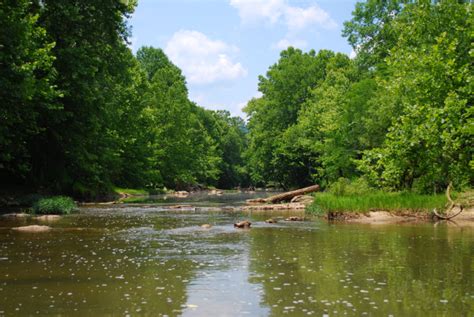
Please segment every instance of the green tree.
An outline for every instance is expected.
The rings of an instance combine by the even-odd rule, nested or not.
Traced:
[[[397,36],[392,27],[392,22],[402,10],[405,4],[412,2],[409,0],[369,0],[356,3],[355,9],[352,13],[353,19],[344,23],[343,36],[347,38],[349,43],[358,55],[357,62],[365,68],[373,67],[384,63],[384,59],[388,56],[389,51],[395,44],[397,40]]]
[[[391,76],[385,83],[385,89],[390,94],[400,111],[400,116],[395,118],[383,146],[366,152],[364,158],[360,163],[360,169],[370,176],[371,180],[378,185],[397,189],[412,188],[425,192],[441,191],[451,180],[459,185],[473,182],[473,170],[469,166],[473,156],[472,129],[472,52],[471,48],[473,23],[471,4],[451,1],[443,1],[436,4],[426,3],[407,5],[404,10],[393,23],[393,27],[399,38],[387,61]]]
[[[47,127],[47,120],[56,120],[61,117],[62,109],[55,101],[59,94],[54,82],[56,73],[53,67],[54,56],[51,51],[55,43],[47,38],[45,29],[38,24],[39,10],[30,1],[22,0],[7,0],[0,3],[0,127],[0,180],[5,181],[20,181],[31,174],[33,166],[33,160],[37,149],[36,142],[45,135]]]
[[[264,184],[270,182],[275,182],[283,187],[299,185],[306,180],[293,177],[289,180],[285,175],[300,175],[299,171],[294,173],[283,156],[277,154],[276,150],[279,145],[280,139],[285,130],[296,123],[299,111],[310,95],[311,90],[321,81],[325,78],[327,61],[334,56],[333,52],[323,50],[316,54],[314,50],[307,53],[290,47],[288,50],[282,51],[278,63],[270,67],[265,77],[259,76],[259,91],[263,94],[261,98],[252,99],[244,110],[249,115],[249,143],[246,158],[250,175],[255,183]],[[284,175],[281,172],[285,170],[289,172]]]
[[[207,183],[217,179],[219,173],[218,166],[220,159],[216,152],[216,143],[209,135],[200,119],[200,110],[195,104],[189,101],[185,79],[180,69],[173,64],[161,50],[150,47],[143,47],[137,53],[137,58],[150,78],[149,85],[145,98],[146,106],[145,113],[150,121],[150,128],[152,135],[151,146],[153,153],[152,162],[153,170],[160,173],[165,186],[177,188],[185,188],[189,185],[201,182]]]
[[[37,171],[47,171],[47,175],[40,173],[35,177],[55,190],[69,192],[84,197],[93,197],[107,193],[111,180],[110,172],[115,170],[118,163],[114,139],[112,119],[116,104],[116,82],[126,70],[123,56],[128,34],[126,19],[133,10],[135,1],[122,2],[114,0],[106,0],[98,2],[87,2],[71,0],[46,0],[41,2],[40,23],[46,29],[50,40],[56,43],[52,51],[55,57],[54,66],[58,74],[56,83],[63,94],[61,104],[64,110],[64,119],[58,122],[48,122],[48,136],[41,145],[44,155],[36,160]]]

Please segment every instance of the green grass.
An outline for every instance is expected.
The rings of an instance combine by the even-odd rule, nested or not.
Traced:
[[[34,204],[33,209],[33,214],[70,214],[76,207],[76,205],[72,198],[63,196],[55,196],[53,197],[40,199]]]
[[[125,194],[133,196],[145,196],[149,195],[149,192],[147,190],[143,189],[135,189],[125,188],[115,187],[114,190],[116,193],[121,194]]]
[[[393,192],[373,191],[359,195],[336,195],[332,193],[317,193],[313,204],[307,208],[308,210],[315,213],[340,212],[346,212],[363,213],[371,211],[399,211],[422,212],[429,212],[436,208],[439,210],[444,210],[447,200],[445,194],[433,195],[422,195],[413,193],[399,192]]]

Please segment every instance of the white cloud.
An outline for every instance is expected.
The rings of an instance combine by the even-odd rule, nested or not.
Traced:
[[[186,30],[182,30],[175,33],[167,43],[165,48],[165,52],[174,63],[182,69],[187,79],[190,84],[207,84],[223,80],[233,80],[247,75],[247,70],[239,63],[233,62],[230,55],[235,54],[239,51],[237,47],[229,45],[222,41],[209,39],[206,35],[197,31]]]
[[[290,46],[297,48],[304,49],[308,46],[308,42],[304,40],[298,39],[294,39],[284,38],[282,39],[273,45],[273,48],[280,50],[284,50],[286,49]]]
[[[241,19],[244,23],[253,23],[263,19],[273,24],[280,20],[285,8],[285,4],[283,0],[231,0],[230,2],[231,6],[235,7],[239,11],[239,15]]]
[[[254,23],[262,20],[271,24],[274,24],[280,22],[284,24],[291,30],[301,30],[311,25],[318,25],[329,30],[337,26],[336,22],[332,19],[328,13],[315,4],[306,8],[291,6],[284,0],[230,0],[230,4],[239,11],[239,15],[243,23]]]
[[[310,25],[315,24],[322,26],[324,28],[331,29],[337,27],[336,22],[330,17],[328,13],[316,5],[314,5],[305,9],[297,7],[293,7],[287,6],[285,13],[285,19],[289,29],[296,30],[303,29]]]

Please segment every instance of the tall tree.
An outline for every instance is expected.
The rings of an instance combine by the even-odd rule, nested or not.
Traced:
[[[56,73],[52,66],[54,57],[51,51],[55,42],[47,38],[45,29],[38,23],[39,11],[30,1],[22,0],[5,0],[0,3],[0,129],[0,180],[5,181],[20,181],[30,175],[32,168],[34,156],[35,143],[47,128],[46,122],[48,117],[55,118],[61,116],[61,108],[56,102],[59,93],[54,83]]]
[[[357,62],[366,69],[383,63],[385,57],[387,57],[390,49],[394,46],[397,40],[397,36],[392,27],[392,22],[402,10],[405,4],[411,2],[411,0],[369,0],[356,3],[355,9],[352,13],[352,19],[344,23],[343,36],[347,37],[348,41],[358,56]]]
[[[259,91],[264,95],[260,98],[252,99],[244,110],[249,116],[249,147],[246,155],[250,174],[254,182],[260,183],[275,182],[283,186],[291,186],[297,184],[302,180],[289,180],[282,177],[281,171],[290,168],[280,156],[275,155],[281,135],[288,127],[296,123],[299,111],[310,95],[311,90],[326,76],[326,64],[330,58],[334,56],[333,52],[323,50],[316,54],[314,50],[307,53],[290,47],[288,50],[282,51],[278,63],[270,67],[265,77],[259,76]]]
[[[110,171],[117,162],[111,140],[111,114],[114,110],[115,102],[115,81],[124,72],[123,51],[126,44],[128,33],[125,20],[133,10],[135,1],[126,1],[106,0],[98,2],[87,2],[75,0],[46,0],[41,2],[42,12],[40,19],[41,23],[47,31],[50,39],[56,43],[53,52],[55,57],[54,66],[58,73],[57,84],[63,94],[61,102],[66,118],[58,123],[52,122],[46,144],[42,144],[46,159],[38,161],[37,171],[47,170],[49,175],[37,175],[46,178],[42,181],[51,185],[58,190],[63,190],[87,197],[95,196],[106,192],[110,182]]]
[[[472,130],[473,122],[472,99],[472,37],[473,21],[471,4],[452,1],[442,1],[438,4],[424,3],[407,5],[392,25],[399,39],[386,60],[392,77],[385,82],[385,90],[393,97],[393,101],[400,110],[400,116],[394,118],[394,122],[382,147],[366,152],[365,158],[360,163],[360,168],[378,185],[399,189],[410,188],[425,192],[440,191],[451,181],[459,185],[473,183],[472,159],[473,155]]]

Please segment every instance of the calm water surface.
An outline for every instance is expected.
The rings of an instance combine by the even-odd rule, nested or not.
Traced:
[[[167,210],[161,198],[146,206],[132,205],[82,208],[78,213],[48,224],[54,229],[47,233],[18,233],[9,228],[38,222],[32,219],[16,219],[0,218],[0,316],[46,315],[65,316],[160,316],[345,316],[474,316],[474,229],[458,228],[440,224],[382,225],[331,224],[318,220],[293,223],[282,221],[275,225],[265,224],[268,214],[244,214],[230,211],[225,206],[238,204],[246,197],[236,194],[217,197],[191,197],[180,201],[200,205],[198,209]],[[252,219],[252,230],[234,230],[232,223],[243,219]],[[212,229],[200,229],[202,223],[212,223]],[[289,213],[278,213],[271,217],[287,217]]]

